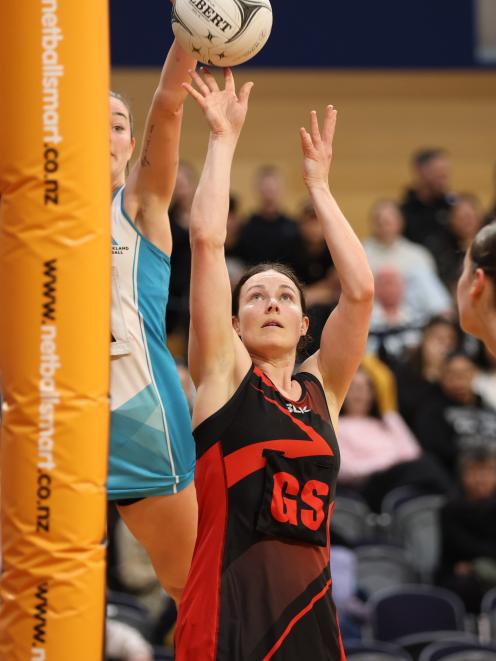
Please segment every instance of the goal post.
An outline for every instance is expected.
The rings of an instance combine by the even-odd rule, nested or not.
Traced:
[[[97,661],[102,658],[105,591],[105,526],[109,409],[110,265],[110,174],[108,105],[109,71],[108,3],[97,0],[17,0],[0,5],[0,290],[0,376],[4,401],[0,446],[2,571],[0,578],[0,658],[12,661]]]

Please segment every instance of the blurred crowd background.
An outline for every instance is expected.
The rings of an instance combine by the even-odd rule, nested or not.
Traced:
[[[383,652],[385,658],[431,660],[429,644],[478,645],[496,640],[496,358],[458,326],[455,290],[466,248],[482,225],[496,221],[496,7],[492,0],[410,0],[402,2],[288,3],[274,0],[274,32],[266,49],[253,63],[236,71],[238,81],[255,80],[248,121],[239,146],[233,173],[226,251],[233,286],[248,265],[274,260],[291,265],[305,286],[310,317],[311,353],[318,345],[323,324],[339,298],[339,285],[315,212],[304,195],[298,133],[311,111],[333,102],[339,114],[331,182],[333,192],[364,244],[375,278],[376,296],[366,356],[351,385],[340,419],[341,468],[331,537],[334,592],[348,655]],[[108,658],[140,660],[170,658],[176,608],[157,583],[149,560],[112,508],[109,512],[108,613]],[[188,236],[190,209],[206,147],[207,129],[196,107],[186,106],[179,172],[170,214],[174,241],[167,333],[191,407],[195,391],[187,369],[188,298],[191,257]],[[113,87],[131,100],[139,136],[162,59],[170,42],[167,3],[136,9],[134,2],[111,0]]]

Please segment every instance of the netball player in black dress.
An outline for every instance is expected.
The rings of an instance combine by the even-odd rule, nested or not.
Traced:
[[[246,113],[252,83],[244,85],[237,96],[231,71],[225,70],[225,89],[220,91],[211,73],[191,73],[196,87],[185,86],[205,113],[211,131],[207,156],[192,211],[190,232],[192,249],[190,369],[198,390],[193,418],[198,462],[195,480],[199,505],[199,530],[192,566],[180,606],[176,638],[176,661],[341,660],[345,658],[332,597],[332,583],[329,567],[329,526],[340,459],[335,433],[339,409],[364,351],[373,296],[373,279],[360,243],[335,202],[327,185],[337,111],[328,106],[320,133],[316,113],[310,115],[310,132],[301,129],[304,177],[342,284],[342,297],[323,330],[320,351],[306,359],[294,375],[297,345],[309,328],[302,293],[291,271],[277,265],[256,267],[243,280],[232,298],[224,256],[231,162]]]

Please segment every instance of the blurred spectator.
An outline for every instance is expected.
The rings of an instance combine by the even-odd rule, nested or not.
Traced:
[[[309,329],[307,334],[308,340],[306,348],[306,355],[310,355],[319,349],[321,334],[325,324],[330,314],[338,302],[341,291],[339,279],[335,269],[331,267],[328,271],[326,276],[319,282],[309,286],[310,294],[309,299],[312,303],[308,308],[308,314],[310,321]]]
[[[169,212],[173,244],[171,259],[171,271],[169,293],[169,302],[167,308],[167,332],[171,349],[174,354],[184,356],[186,352],[185,339],[187,335],[189,326],[189,295],[191,264],[191,254],[189,242],[189,228],[191,207],[197,184],[197,175],[193,167],[185,162],[179,164],[171,207]]]
[[[438,581],[443,586],[459,594],[469,612],[479,613],[481,600],[486,591],[496,586],[496,455],[486,447],[465,452],[460,456],[459,467],[461,486],[461,494],[446,503],[441,512],[441,540],[442,550]]]
[[[334,541],[330,557],[331,573],[333,580],[333,597],[339,617],[341,634],[344,640],[361,639],[363,626],[369,620],[369,609],[362,599],[358,596],[357,575],[357,563],[356,554],[351,549],[341,546]]]
[[[453,293],[462,270],[464,256],[466,251],[472,242],[483,223],[483,216],[482,207],[477,197],[471,194],[464,193],[459,195],[449,211],[447,229],[445,233],[433,236],[427,240],[426,244],[435,258],[439,275],[446,287]]]
[[[496,220],[496,163],[493,171],[494,193],[494,200],[492,208],[488,211],[484,219],[484,225]]]
[[[395,266],[383,266],[375,274],[375,300],[370,323],[370,330],[367,350],[382,357],[399,356],[403,355],[405,351],[417,345],[420,337],[420,331],[424,322],[424,317],[411,308],[406,301],[405,294],[405,283],[400,271]]]
[[[119,519],[115,528],[115,541],[117,556],[117,569],[120,581],[125,591],[135,596],[149,612],[151,620],[155,620],[161,613],[168,599],[157,578],[155,571],[147,553],[144,548],[131,533],[123,521]]]
[[[227,230],[225,246],[226,262],[231,288],[234,288],[246,269],[246,266],[242,260],[235,256],[236,248],[240,233],[244,223],[239,211],[239,205],[238,198],[234,195],[230,193],[229,200],[229,208],[227,226]]]
[[[231,255],[239,258],[247,265],[252,265],[264,262],[280,262],[295,267],[299,248],[298,230],[295,221],[283,213],[283,185],[281,172],[275,166],[264,166],[257,171],[256,178],[256,192],[258,200],[258,207],[256,211],[241,228],[238,241],[231,251]]]
[[[427,240],[432,236],[444,234],[446,230],[447,214],[455,196],[450,191],[450,164],[446,153],[443,149],[431,148],[420,150],[413,154],[412,160],[413,180],[412,185],[407,191],[401,203],[401,208],[406,220],[405,236],[412,241],[425,245]]]
[[[107,619],[106,624],[106,632],[105,647],[106,657],[120,661],[153,661],[153,651],[151,646],[138,631],[126,623],[111,619]]]
[[[316,298],[319,303],[323,294],[319,293],[315,297],[313,293],[323,288],[327,291],[327,284],[322,287],[322,283],[327,283],[327,276],[333,264],[325,239],[321,224],[317,217],[312,203],[308,200],[303,204],[299,218],[298,225],[300,246],[295,265],[295,270],[298,277],[306,287],[306,295],[307,305],[311,306]]]
[[[417,437],[425,450],[434,454],[453,476],[460,451],[484,444],[496,447],[496,411],[484,404],[481,398],[474,392],[475,365],[471,358],[460,352],[447,356],[442,367],[439,390],[431,396],[431,401],[417,411],[414,427]]]
[[[434,459],[424,454],[412,433],[396,410],[384,410],[381,406],[377,387],[373,380],[378,371],[368,372],[362,367],[354,376],[344,403],[339,423],[339,437],[341,457],[341,463],[338,481],[359,490],[371,509],[380,512],[383,496],[397,486],[412,485],[429,492],[444,493],[452,488],[451,481]],[[384,365],[383,367],[392,383],[394,377]]]
[[[239,212],[239,201],[237,196],[231,193],[229,196],[229,206],[227,226],[227,232],[225,244],[225,248],[226,256],[230,256],[238,241],[239,235],[243,224],[243,220]]]
[[[119,560],[116,538],[116,528],[120,518],[117,508],[112,501],[107,501],[107,542],[106,565],[106,573],[107,587],[111,590],[119,592],[125,591],[125,587],[121,583],[119,576],[118,564]]]
[[[474,380],[474,389],[477,394],[481,396],[482,400],[488,405],[496,410],[496,358],[481,341],[479,344],[479,355],[475,357],[478,371]]]
[[[457,329],[454,323],[442,317],[433,317],[424,328],[419,345],[405,357],[400,356],[400,360],[390,361],[389,365],[395,374],[398,391],[398,401],[399,411],[409,426],[413,429],[417,412],[436,395],[442,369],[446,356],[456,350],[459,340]]]
[[[299,243],[300,247],[296,258],[295,269],[297,275],[304,286],[305,296],[308,312],[310,318],[308,355],[319,348],[322,329],[337,301],[340,293],[339,284],[321,226],[314,209],[310,201],[305,201],[302,206],[298,222]]]
[[[404,278],[405,288],[405,301],[417,314],[429,317],[439,314],[452,312],[453,304],[449,294],[444,287],[437,276],[435,263],[433,257],[427,249],[403,237],[404,220],[400,209],[394,201],[384,200],[376,203],[372,208],[370,214],[371,236],[363,242],[372,271],[376,272],[384,266],[393,266],[398,269]]]

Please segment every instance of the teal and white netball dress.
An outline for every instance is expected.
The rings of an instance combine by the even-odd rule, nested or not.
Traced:
[[[123,207],[123,187],[114,196],[112,204],[112,267],[111,370],[111,424],[108,493],[109,499],[135,499],[149,496],[174,494],[193,481],[195,454],[190,415],[173,358],[166,345],[165,315],[170,277],[170,258],[144,237],[127,215]]]

